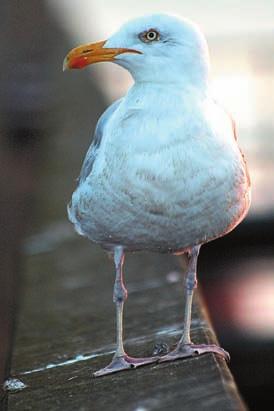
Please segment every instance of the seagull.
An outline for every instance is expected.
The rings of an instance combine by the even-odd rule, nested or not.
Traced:
[[[235,228],[245,217],[250,205],[250,181],[245,159],[238,145],[234,123],[230,116],[210,95],[209,68],[209,55],[206,40],[198,27],[187,19],[165,14],[154,14],[137,18],[126,23],[107,40],[74,48],[69,52],[64,61],[63,69],[80,69],[97,62],[112,62],[128,70],[135,82],[125,96],[111,104],[99,119],[91,144],[86,154],[75,191],[68,206],[68,216],[78,233],[99,244],[113,256],[116,275],[114,285],[113,300],[116,305],[116,351],[110,364],[94,373],[96,377],[156,362],[173,361],[181,358],[213,352],[228,359],[228,353],[217,345],[193,344],[190,337],[192,299],[197,283],[196,273],[198,255],[201,245],[225,235]],[[123,268],[125,253],[141,250],[179,255],[186,254],[187,264],[185,287],[186,294],[183,333],[175,349],[163,356],[154,356],[146,358],[132,358],[125,351],[123,341],[123,310],[127,295],[123,277]]]

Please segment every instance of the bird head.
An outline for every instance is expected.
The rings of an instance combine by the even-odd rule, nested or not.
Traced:
[[[79,46],[70,51],[64,61],[64,69],[79,69],[98,62],[111,61],[127,69],[136,81],[159,82],[183,82],[187,81],[196,84],[207,82],[209,63],[207,44],[203,35],[197,26],[188,20],[165,14],[156,14],[137,18],[126,23],[107,40]]]

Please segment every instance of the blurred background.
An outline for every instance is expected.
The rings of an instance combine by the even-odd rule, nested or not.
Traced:
[[[99,115],[110,102],[124,94],[132,81],[128,73],[112,64],[97,65],[80,72],[62,72],[62,61],[68,50],[82,43],[106,39],[125,21],[142,14],[162,11],[181,15],[196,21],[208,39],[212,65],[211,77],[213,95],[232,113],[237,125],[238,139],[247,159],[252,181],[252,207],[247,219],[230,235],[203,247],[199,264],[200,282],[216,330],[221,343],[232,354],[231,369],[243,396],[251,409],[273,409],[274,369],[274,114],[274,0],[205,0],[133,1],[51,0],[22,2],[13,0],[1,0],[0,10],[2,22],[0,45],[2,66],[0,77],[0,188],[1,192],[0,209],[0,278],[2,286],[0,292],[1,325],[0,376],[2,381],[8,373],[15,313],[20,296],[19,287],[24,266],[24,256],[47,252],[74,234],[66,220],[65,206],[68,201]]]

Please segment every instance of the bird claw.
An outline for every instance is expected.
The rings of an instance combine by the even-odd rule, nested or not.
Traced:
[[[158,357],[137,358],[131,357],[125,354],[124,356],[116,357],[113,358],[111,362],[108,366],[97,371],[93,373],[93,377],[98,377],[129,369],[134,369],[138,367],[153,363],[155,363],[158,361],[159,357]]]
[[[172,351],[166,355],[162,357],[160,357],[158,361],[159,363],[172,361],[183,358],[192,357],[209,353],[214,353],[221,356],[228,362],[230,359],[229,353],[220,347],[214,344],[199,344],[186,344],[178,346]]]

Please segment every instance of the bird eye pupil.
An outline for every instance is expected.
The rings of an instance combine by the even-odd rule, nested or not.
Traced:
[[[149,33],[148,31],[148,35],[149,39],[155,39],[157,35],[154,31],[150,31]]]
[[[160,38],[160,37],[159,33],[155,30],[148,30],[148,31],[141,33],[140,33],[139,37],[142,41],[147,42],[151,42],[155,40],[159,40]]]

